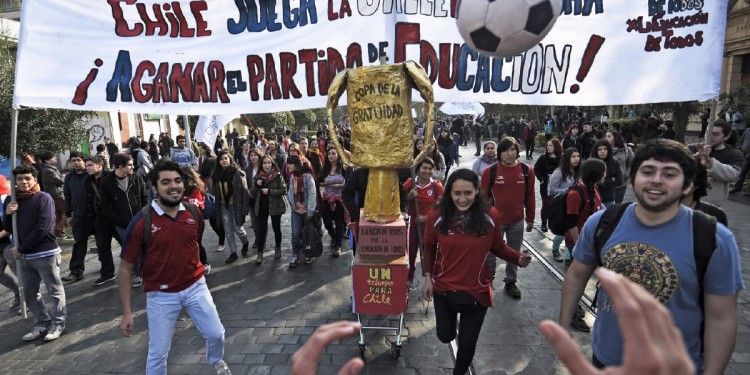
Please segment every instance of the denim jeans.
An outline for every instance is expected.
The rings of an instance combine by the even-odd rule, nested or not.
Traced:
[[[234,211],[233,207],[221,207],[221,213],[226,241],[228,243],[230,252],[233,254],[237,252],[237,250],[234,233],[236,233],[239,237],[243,245],[248,242],[246,231],[242,225],[237,225],[234,216]]]
[[[501,227],[505,235],[505,240],[506,244],[515,250],[520,251],[522,250],[522,244],[525,222],[523,220],[512,224],[502,224]],[[515,282],[517,279],[517,272],[518,266],[506,261],[505,277],[504,282]],[[496,257],[494,254],[490,253],[487,258],[487,268],[494,279],[496,266]]]
[[[0,284],[6,287],[18,296],[19,290],[18,285],[15,279],[6,273],[6,268],[10,268],[13,274],[17,276],[16,263],[12,255],[10,250],[12,246],[8,243],[4,244],[0,243]]]
[[[307,214],[300,214],[292,210],[291,215],[292,239],[291,237],[292,245],[293,257],[299,257],[299,252],[301,248],[301,235],[302,229],[307,219]]]
[[[146,367],[146,374],[167,374],[167,361],[176,322],[183,306],[194,322],[196,327],[206,341],[206,353],[208,364],[213,365],[218,363],[222,360],[224,353],[224,328],[219,318],[217,310],[209,290],[206,285],[205,278],[202,278],[186,289],[176,293],[169,293],[158,291],[151,291],[147,293],[147,315],[149,331],[149,346]]]
[[[51,325],[65,325],[67,312],[65,291],[59,273],[59,267],[61,260],[61,254],[54,254],[56,255],[33,259],[24,259],[20,262],[23,282],[24,299],[35,319],[35,326],[43,327],[47,327]],[[53,302],[52,309],[48,312],[45,302],[39,290],[43,281],[47,291]]]

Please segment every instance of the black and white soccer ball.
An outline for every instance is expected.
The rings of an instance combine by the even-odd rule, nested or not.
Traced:
[[[500,57],[506,57],[516,55],[524,52],[540,42],[552,28],[561,11],[561,0],[460,0],[457,6],[456,22],[461,36],[471,48],[482,54]]]

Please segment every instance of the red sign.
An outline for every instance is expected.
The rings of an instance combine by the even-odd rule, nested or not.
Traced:
[[[353,299],[353,312],[360,314],[383,315],[397,315],[402,313],[406,310],[407,300],[408,256],[396,257],[374,256],[362,256],[358,253],[355,259],[355,263],[352,267]]]
[[[408,229],[404,220],[400,217],[397,221],[383,224],[361,220],[359,224],[357,242],[357,253],[368,255],[392,255],[401,256],[407,253],[408,239]],[[361,217],[365,217],[361,213]]]

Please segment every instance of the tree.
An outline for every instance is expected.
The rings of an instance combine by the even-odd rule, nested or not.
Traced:
[[[188,121],[190,128],[191,134],[194,139],[195,135],[195,130],[197,126],[197,123],[200,117],[201,116],[193,115],[188,115]],[[180,129],[184,130],[185,129],[184,124],[184,116],[178,116],[176,120],[177,123]]]
[[[262,128],[267,132],[280,132],[287,128],[293,128],[295,125],[295,119],[291,112],[287,111],[282,112],[268,113],[245,114],[241,118],[242,123],[247,124],[247,119],[249,119],[253,126],[258,129]]]
[[[24,108],[19,110],[17,140],[17,149],[19,153],[24,152],[35,153],[46,151],[56,153],[71,149],[78,143],[87,136],[86,119],[95,115],[93,111],[79,111],[56,109],[38,109]],[[0,134],[6,135],[3,142],[0,142],[0,155],[10,156],[10,144],[9,137],[11,133],[12,119],[12,104],[17,46],[12,42],[0,37]]]
[[[307,129],[315,126],[316,124],[317,115],[311,110],[307,109],[303,110],[299,110],[291,112],[294,117],[295,121],[295,129],[293,130]]]

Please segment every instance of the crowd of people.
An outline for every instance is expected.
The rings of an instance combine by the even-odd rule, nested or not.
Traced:
[[[553,117],[545,117],[543,153],[534,157],[539,129],[535,120],[522,116],[497,123],[493,115],[474,121],[461,117],[441,121],[432,135],[425,135],[425,124],[414,125],[413,154],[415,158],[427,147],[427,156],[417,161],[414,168],[399,169],[400,212],[410,222],[408,288],[413,288],[418,254],[422,251],[423,298],[435,301],[437,338],[447,343],[459,336],[455,374],[464,374],[470,365],[487,308],[491,306],[498,257],[505,260],[503,290],[512,298],[521,299],[519,267],[527,267],[532,257],[522,251],[523,235],[533,230],[539,202],[542,232],[548,231],[552,198],[566,193],[565,232],[552,239],[552,257],[570,267],[562,295],[560,325],[589,333],[579,302],[584,286],[596,266],[603,265],[620,273],[633,272],[633,251],[648,251],[648,259],[681,277],[664,281],[680,292],[655,290],[669,311],[682,314],[676,323],[683,333],[694,365],[715,374],[726,366],[732,346],[716,344],[717,336],[696,331],[695,324],[705,320],[706,326],[726,334],[736,323],[736,293],[743,288],[735,244],[720,208],[746,161],[735,145],[737,132],[725,122],[717,119],[710,143],[685,146],[658,134],[634,148],[615,126],[572,119],[563,134]],[[89,236],[94,235],[101,269],[94,287],[116,280],[111,244],[114,238],[122,247],[118,285],[123,306],[122,334],[131,335],[130,289],[143,286],[145,291],[166,294],[148,301],[150,340],[147,370],[164,373],[174,322],[181,307],[187,309],[207,341],[207,361],[223,374],[230,372],[223,358],[224,331],[203,278],[211,272],[207,251],[228,251],[226,265],[254,255],[256,266],[264,264],[269,216],[274,235],[273,258],[282,258],[281,215],[291,214],[290,269],[316,260],[302,251],[302,227],[319,214],[330,239],[329,254],[340,257],[350,229],[358,223],[368,178],[368,169],[346,167],[342,159],[349,158],[350,132],[345,123],[332,135],[321,129],[311,136],[305,130],[276,137],[254,132],[241,137],[236,130],[218,138],[214,145],[198,144],[178,135],[174,143],[166,133],[143,142],[138,136],[128,140],[126,153],[106,139],[94,155],[70,152],[70,173],[61,174],[51,153],[24,156],[24,163],[13,171],[18,200],[5,199],[0,245],[9,248],[10,216],[19,213],[19,244],[4,252],[0,270],[15,263],[7,254],[23,258],[25,294],[21,296],[14,280],[3,272],[0,282],[15,292],[14,310],[23,296],[36,321],[33,328],[22,340],[54,340],[64,332],[66,312],[64,282],[73,283],[83,280]],[[692,231],[691,220],[699,210],[714,217],[716,252],[725,266],[720,273],[713,262],[706,267],[703,283],[688,275],[691,256],[672,254],[673,249],[692,248],[693,243],[651,243],[640,238],[657,237],[663,226],[680,233]],[[622,364],[622,340],[607,292],[600,291],[598,324],[593,331],[594,365],[607,366]],[[74,244],[66,276],[60,276],[60,239],[66,238],[65,227],[71,225]],[[474,138],[479,157],[470,168],[460,168],[459,146]],[[607,212],[619,212],[607,238],[599,238],[600,218]],[[204,219],[218,236],[218,243],[204,243]],[[633,187],[638,203],[628,206],[622,204],[628,184]],[[54,304],[49,312],[38,290],[43,281]],[[170,301],[169,293],[185,294],[189,300]],[[707,349],[703,359],[700,347],[706,341],[719,349]],[[343,146],[343,154],[334,146],[333,137]],[[527,163],[519,160],[524,146]],[[629,234],[635,230],[643,231],[642,237]],[[184,257],[183,249],[197,249]],[[541,199],[536,201],[536,179]],[[153,223],[158,230],[143,230]]]

